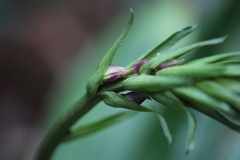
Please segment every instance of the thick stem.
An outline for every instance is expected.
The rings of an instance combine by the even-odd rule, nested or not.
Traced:
[[[89,98],[87,95],[85,95],[69,108],[69,110],[64,113],[58,120],[52,128],[49,133],[45,138],[40,147],[36,155],[35,160],[49,160],[53,152],[67,132],[68,132],[69,128],[79,119],[83,116],[97,104],[101,99],[98,97]]]

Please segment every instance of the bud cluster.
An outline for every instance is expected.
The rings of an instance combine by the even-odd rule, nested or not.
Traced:
[[[123,76],[127,74],[127,68],[122,67],[118,66],[109,66],[105,74],[104,73],[104,77],[103,82],[112,82],[118,80],[123,77]]]

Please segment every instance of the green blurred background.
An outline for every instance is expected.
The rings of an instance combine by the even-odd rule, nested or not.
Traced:
[[[187,59],[197,58],[209,55],[240,50],[239,42],[240,38],[240,2],[235,0],[137,0],[128,1],[124,0],[70,0],[55,1],[3,0],[0,5],[0,80],[1,84],[0,97],[0,159],[7,160],[30,160],[44,136],[57,118],[61,114],[85,92],[85,86],[87,81],[94,72],[101,59],[125,27],[130,15],[129,8],[133,8],[135,15],[135,20],[131,30],[114,58],[113,64],[123,66],[127,65],[141,54],[151,49],[176,31],[190,25],[198,24],[198,29],[175,47],[221,36],[230,35],[229,39],[223,45],[206,47],[190,54]],[[236,160],[240,158],[240,134],[201,114],[193,111],[197,118],[197,127],[195,148],[189,155],[185,156],[185,152],[187,132],[187,119],[184,113],[160,105],[154,102],[147,101],[145,105],[158,107],[166,118],[168,122],[174,138],[173,146],[169,148],[158,121],[154,114],[140,113],[135,117],[92,135],[72,142],[65,143],[59,146],[53,156],[54,160],[176,160]],[[109,107],[101,103],[75,125],[85,124],[119,112],[123,110]]]

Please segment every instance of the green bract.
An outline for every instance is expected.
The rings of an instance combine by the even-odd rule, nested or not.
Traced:
[[[178,31],[149,52],[144,54],[126,67],[130,70],[137,63],[145,59],[149,59],[146,63],[142,63],[138,74],[128,74],[120,81],[116,82],[121,89],[118,91],[131,91],[146,94],[158,102],[166,106],[172,107],[185,112],[188,118],[189,130],[186,152],[187,154],[194,148],[194,136],[196,128],[196,121],[194,115],[190,112],[189,107],[201,112],[237,131],[239,131],[239,126],[235,124],[224,115],[239,120],[239,116],[240,98],[239,93],[240,85],[239,81],[240,75],[240,64],[237,62],[222,62],[225,60],[240,56],[240,52],[227,53],[203,58],[191,61],[185,64],[170,65],[165,68],[160,67],[163,63],[174,61],[183,61],[182,56],[198,48],[209,45],[215,45],[224,42],[227,37],[222,37],[197,43],[174,50],[168,52],[168,49],[190,33],[195,30],[196,26],[191,26]],[[138,104],[133,103],[121,96],[116,92],[105,92],[102,94],[104,102],[108,105],[138,111],[146,111],[144,107]],[[171,145],[172,139],[167,123],[161,115],[157,114],[166,137]]]
[[[158,67],[161,63],[174,59],[176,59],[184,55],[189,52],[204,46],[213,45],[215,45],[224,42],[227,37],[223,37],[215,39],[214,39],[197,43],[187,46],[181,48],[168,52],[165,54],[161,54],[158,56],[156,56],[153,58],[148,62],[141,67],[143,68],[140,68],[140,73],[143,73],[148,74],[153,70]]]
[[[126,28],[122,33],[117,40],[109,50],[104,57],[100,63],[96,71],[93,75],[88,82],[87,86],[87,90],[88,94],[90,97],[95,95],[99,86],[102,84],[102,81],[105,73],[110,65],[111,65],[112,61],[113,58],[116,52],[123,40],[125,38],[131,27],[134,19],[134,17],[132,9],[130,9],[131,13],[131,17],[128,23]]]
[[[178,31],[172,35],[163,42],[161,43],[157,46],[148,52],[142,55],[133,62],[127,66],[131,67],[132,66],[139,61],[143,60],[144,59],[150,59],[156,56],[158,55],[156,54],[161,54],[166,52],[173,46],[178,42],[189,34],[193,32],[196,28],[198,26],[194,25],[196,26],[190,26]]]
[[[127,90],[130,90],[140,92],[147,92],[145,93],[152,92],[158,92],[170,89],[176,87],[188,85],[192,84],[192,81],[189,79],[184,77],[174,76],[163,76],[145,75],[140,75],[138,76],[130,77],[122,82],[122,87]]]
[[[163,105],[177,109],[186,113],[189,127],[186,151],[187,154],[194,148],[194,136],[196,128],[196,121],[194,116],[188,108],[191,108],[204,114],[216,120],[234,130],[240,133],[240,128],[239,124],[240,120],[240,61],[225,61],[231,58],[240,57],[240,52],[233,52],[206,57],[191,61],[184,64],[182,56],[194,50],[204,46],[220,44],[225,41],[227,37],[223,37],[200,42],[170,51],[168,51],[171,47],[183,38],[195,30],[197,26],[190,26],[176,32],[149,52],[142,55],[125,68],[123,73],[106,71],[109,68],[116,68],[117,66],[111,67],[112,60],[116,52],[122,41],[126,36],[132,25],[134,17],[131,9],[131,17],[126,28],[101,61],[97,69],[87,84],[87,93],[64,114],[54,126],[42,145],[37,156],[38,160],[44,159],[47,160],[56,146],[61,142],[64,142],[88,135],[112,125],[125,119],[132,117],[137,112],[150,112],[156,114],[159,120],[165,136],[170,146],[172,143],[172,136],[164,116],[159,112],[157,107],[151,109],[141,104],[145,99],[151,99]],[[73,129],[70,128],[76,121],[84,115],[100,101],[112,107],[122,108],[127,109],[132,111],[123,113],[112,116],[94,123]],[[128,94],[122,94],[123,91]],[[136,112],[133,115],[132,110]]]

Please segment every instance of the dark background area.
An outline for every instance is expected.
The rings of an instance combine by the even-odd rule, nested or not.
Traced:
[[[37,144],[35,139],[40,129],[39,125],[46,117],[46,113],[49,109],[46,100],[58,84],[59,80],[68,72],[68,68],[76,58],[80,59],[88,56],[88,53],[78,52],[88,40],[95,35],[100,33],[108,26],[115,22],[117,17],[128,14],[130,7],[137,10],[136,17],[145,5],[149,7],[149,3],[154,3],[157,1],[135,0],[131,1],[121,0],[114,1],[110,0],[46,1],[14,0],[1,0],[0,5],[0,159],[5,160],[24,160],[27,156]],[[193,57],[198,58],[207,55],[240,50],[239,44],[240,36],[240,3],[236,0],[223,1],[213,0],[204,0],[200,1],[194,0],[181,0],[183,4],[187,4],[192,13],[196,19],[195,20],[199,25],[198,39],[202,40],[222,36],[228,34],[232,37],[225,43],[224,47],[220,47],[216,48],[210,47],[200,50],[201,54],[195,53]],[[175,2],[171,1],[167,10],[171,13]],[[121,19],[119,28],[123,28],[126,22]],[[143,18],[147,26],[147,18]],[[164,0],[158,2],[164,2]]]
[[[43,105],[43,101],[54,82],[61,74],[66,66],[73,59],[82,43],[86,38],[106,25],[121,9],[126,4],[121,1],[99,1],[95,0],[75,1],[70,2],[64,1],[45,1],[45,2],[21,0],[4,0],[0,2],[0,145],[0,155],[1,159],[23,159],[31,140],[32,135],[35,131],[35,126],[41,115],[41,111],[45,109]]]

